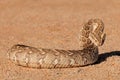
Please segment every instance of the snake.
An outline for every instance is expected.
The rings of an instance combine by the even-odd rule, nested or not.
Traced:
[[[106,33],[104,31],[104,24],[102,20],[97,18],[95,19],[90,19],[85,23],[84,23],[82,28],[81,29],[79,33],[79,38],[78,36],[79,42],[79,49],[77,50],[72,50],[56,49],[38,48],[30,46],[29,46],[22,44],[16,44],[11,47],[7,52],[9,60],[15,64],[21,66],[32,68],[42,69],[44,68],[48,69],[55,68],[65,68],[80,67],[84,66],[91,65],[97,61],[99,56],[99,51],[98,47],[102,46],[104,44],[106,37]]]

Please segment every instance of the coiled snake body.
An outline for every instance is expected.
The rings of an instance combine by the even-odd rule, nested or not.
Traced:
[[[103,22],[99,19],[91,19],[86,23],[85,23],[80,32],[79,38],[80,50],[65,50],[53,49],[37,48],[29,46],[19,44],[15,45],[10,49],[9,49],[8,53],[9,55],[9,59],[13,62],[18,65],[29,67],[38,68],[64,68],[71,67],[84,66],[90,64],[91,64],[97,61],[98,57],[98,46],[104,45],[103,44],[105,40],[104,26]]]

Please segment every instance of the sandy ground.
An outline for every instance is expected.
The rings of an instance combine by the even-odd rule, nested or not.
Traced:
[[[120,1],[118,0],[98,0],[100,1],[92,0],[39,0],[0,0],[0,80],[120,80],[120,29]],[[11,63],[7,58],[7,50],[13,45],[19,43],[37,47],[51,48],[66,49],[79,49],[78,38],[79,32],[84,23],[91,18],[99,18],[103,20],[105,24],[105,29],[107,36],[105,43],[102,47],[99,48],[99,57],[98,62],[93,65],[91,65],[83,67],[74,68],[54,69],[36,69],[28,68],[17,66]]]

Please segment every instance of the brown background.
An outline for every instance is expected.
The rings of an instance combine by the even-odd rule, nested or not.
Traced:
[[[120,0],[66,0],[0,0],[0,80],[120,80],[120,29]],[[98,48],[101,50],[99,52],[100,56],[97,63],[96,64],[83,67],[75,68],[53,69],[36,69],[28,68],[17,66],[11,63],[7,58],[7,50],[13,45],[17,43],[20,43],[32,46],[39,47],[49,48],[68,49],[79,49],[78,38],[79,32],[84,23],[90,19],[92,18],[99,18],[103,20],[105,24],[105,29],[107,36],[105,43],[102,47]]]

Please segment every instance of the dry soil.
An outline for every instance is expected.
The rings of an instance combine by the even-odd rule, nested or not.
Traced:
[[[120,80],[120,29],[120,0],[0,0],[0,80]],[[99,18],[103,20],[105,24],[105,31],[107,35],[107,37],[105,43],[102,47],[99,48],[99,58],[97,62],[93,65],[91,65],[83,67],[74,68],[54,69],[37,69],[27,68],[19,66],[17,66],[10,62],[7,58],[7,50],[13,45],[18,43],[25,44],[30,46],[39,47],[49,48],[54,49],[52,48],[65,49],[79,49],[79,43],[78,45],[79,40],[78,38],[79,32],[84,23],[90,19],[92,18]]]

